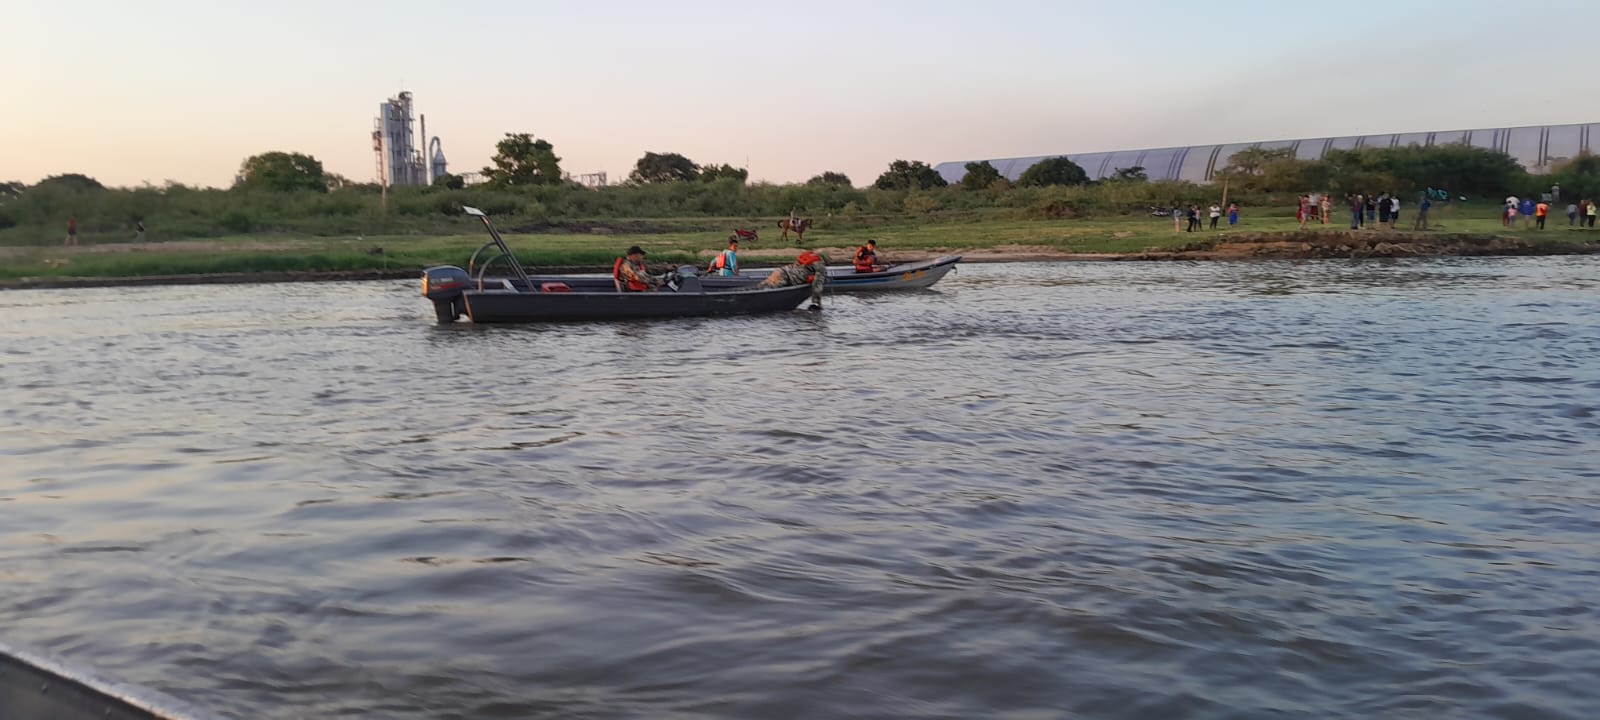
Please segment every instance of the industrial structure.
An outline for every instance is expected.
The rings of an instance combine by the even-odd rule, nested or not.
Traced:
[[[1552,163],[1594,151],[1600,146],[1600,123],[1334,137],[1072,154],[1064,155],[1083,168],[1092,181],[1108,177],[1120,169],[1142,167],[1151,181],[1177,180],[1201,183],[1210,182],[1236,152],[1251,148],[1290,149],[1298,160],[1320,160],[1331,150],[1398,147],[1411,145],[1434,146],[1458,143],[1505,152],[1531,172],[1547,171]],[[988,160],[1002,176],[1014,181],[1033,164],[1060,154]],[[935,169],[947,182],[956,183],[965,175],[966,160],[936,164]]]
[[[413,133],[413,95],[407,91],[403,91],[380,105],[379,115],[374,120],[374,129],[372,133],[373,148],[376,156],[378,179],[382,186],[426,186],[438,178],[447,175],[447,164],[439,138],[427,138],[425,116],[420,116],[420,135],[429,152],[425,157]]]

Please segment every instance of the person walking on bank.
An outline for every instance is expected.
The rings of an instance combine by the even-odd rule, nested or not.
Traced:
[[[1239,216],[1239,208],[1237,203],[1231,203],[1228,209],[1228,222],[1230,230],[1237,227]]]
[[[1222,214],[1222,210],[1220,206],[1216,204],[1212,204],[1209,208],[1209,218],[1210,220],[1209,229],[1216,230],[1218,225],[1219,220]]]
[[[1418,216],[1414,223],[1413,230],[1422,231],[1428,230],[1428,213],[1431,207],[1431,199],[1428,195],[1424,194],[1419,203]]]
[[[1523,219],[1523,228],[1528,229],[1533,221],[1532,217],[1536,211],[1534,199],[1530,198],[1523,198],[1521,202],[1518,210]]]
[[[1567,215],[1569,219],[1569,227],[1575,225],[1580,211],[1580,206],[1575,203],[1569,203],[1567,210]]]
[[[77,229],[77,223],[75,217],[69,217],[67,224],[67,234],[65,242],[65,246],[78,246]]]
[[[1330,221],[1333,205],[1331,201],[1331,195],[1327,192],[1321,193],[1319,208],[1321,224],[1327,225]]]
[[[1539,201],[1535,207],[1535,221],[1537,229],[1544,230],[1546,225],[1546,221],[1549,209],[1549,204],[1543,201]]]
[[[1199,212],[1197,205],[1190,205],[1186,211],[1187,226],[1184,232],[1193,232],[1200,227]]]
[[[1389,200],[1390,204],[1390,229],[1393,230],[1397,228],[1400,214],[1400,202],[1398,194],[1391,195]]]
[[[1587,214],[1587,227],[1592,228],[1596,227],[1597,207],[1595,202],[1592,198],[1588,201]]]
[[[136,233],[135,240],[136,243],[143,243],[145,240],[145,236],[146,228],[141,218],[135,222],[135,229]]]
[[[1389,197],[1387,192],[1379,195],[1376,200],[1378,221],[1380,225],[1386,227],[1390,225],[1390,210]]]
[[[1347,195],[1351,213],[1351,217],[1350,230],[1359,230],[1361,226],[1364,214],[1365,204],[1361,195],[1357,194]]]
[[[1174,204],[1171,214],[1173,220],[1175,233],[1181,232],[1181,220],[1183,212],[1180,206]]]

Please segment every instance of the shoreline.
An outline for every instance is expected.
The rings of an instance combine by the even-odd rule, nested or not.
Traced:
[[[921,261],[948,255],[963,255],[962,263],[1310,260],[1438,257],[1504,257],[1600,254],[1600,240],[1578,242],[1481,234],[1410,232],[1373,233],[1369,231],[1291,231],[1235,234],[1217,238],[1201,238],[1179,247],[1153,247],[1130,253],[1073,253],[1045,246],[1017,245],[980,248],[938,248],[885,253],[887,259],[896,263]],[[361,281],[418,279],[421,269],[383,269],[326,271],[275,271],[165,275],[77,277],[71,276],[0,279],[0,290],[49,289],[175,285]],[[777,267],[796,250],[789,248],[752,248],[741,255],[751,259],[746,268]],[[533,269],[539,274],[604,273],[606,266],[573,266],[539,266]],[[851,248],[816,247],[817,252],[848,257]]]

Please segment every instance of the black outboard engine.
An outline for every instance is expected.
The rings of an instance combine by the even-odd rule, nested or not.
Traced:
[[[424,269],[421,284],[422,295],[432,301],[435,307],[437,318],[440,323],[452,323],[466,313],[466,307],[463,292],[468,286],[470,278],[466,271],[456,266],[436,266]]]

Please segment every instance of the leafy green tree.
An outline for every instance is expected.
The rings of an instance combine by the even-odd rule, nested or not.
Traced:
[[[105,186],[93,178],[77,173],[66,174],[47,177],[32,186],[37,189],[50,188],[55,188],[72,192],[97,192],[106,190]]]
[[[988,161],[965,163],[965,173],[960,182],[961,187],[966,190],[979,190],[986,189],[1003,178],[996,168]]]
[[[463,189],[465,186],[465,180],[463,176],[454,174],[445,174],[436,178],[431,185],[432,188],[455,190]]]
[[[497,188],[561,184],[562,179],[559,163],[561,159],[554,154],[553,145],[544,139],[537,139],[527,133],[508,133],[496,146],[496,154],[491,158],[492,166],[483,168],[482,173],[490,185]]]
[[[26,187],[23,183],[16,181],[10,181],[6,182],[0,182],[0,201],[10,200],[20,196]]]
[[[721,165],[706,165],[700,169],[699,180],[703,182],[712,182],[722,179],[732,179],[742,184],[748,180],[748,169],[738,168],[727,164]]]
[[[634,169],[629,176],[630,181],[638,184],[693,181],[698,178],[701,171],[700,167],[683,155],[676,153],[660,153],[648,152],[637,161]]]
[[[849,188],[854,186],[851,180],[846,174],[832,171],[828,171],[811,178],[807,181],[806,185],[824,185]]]
[[[1557,184],[1561,186],[1563,201],[1569,198],[1588,199],[1600,198],[1600,156],[1585,152],[1577,157],[1555,165],[1549,178],[1551,184]]]
[[[1148,182],[1149,178],[1145,168],[1142,166],[1135,166],[1127,168],[1117,168],[1109,179],[1114,182]]]
[[[884,190],[923,190],[936,187],[943,187],[948,184],[939,173],[926,163],[919,161],[894,160],[888,169],[877,178],[873,187]]]
[[[1043,160],[1026,169],[1018,179],[1018,185],[1031,187],[1065,185],[1084,185],[1090,182],[1085,170],[1067,157],[1059,156]]]
[[[299,153],[288,153],[276,151],[248,157],[241,165],[239,187],[249,190],[262,190],[276,192],[308,191],[317,192],[328,192],[327,182],[322,164],[311,156]]]

